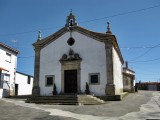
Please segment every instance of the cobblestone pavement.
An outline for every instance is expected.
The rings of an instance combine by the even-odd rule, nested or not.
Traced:
[[[25,102],[21,100],[8,99],[4,99],[0,100],[0,120],[11,120],[9,119],[16,120],[77,120],[75,119],[84,120],[124,120],[128,120],[134,119],[132,120],[158,119],[160,120],[160,92],[146,91],[140,91],[137,93],[129,94],[129,95],[125,97],[122,101],[118,101],[108,102],[106,104],[98,105],[77,106],[63,105],[64,106],[58,105],[40,105],[24,103]]]

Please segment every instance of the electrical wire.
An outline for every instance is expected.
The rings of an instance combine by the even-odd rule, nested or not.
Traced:
[[[151,48],[140,55],[136,57],[133,59],[132,59],[128,61],[133,62],[138,59],[142,57],[152,50],[153,49],[157,47],[159,47],[160,43],[158,44],[151,47],[149,47]]]
[[[136,72],[136,74],[139,74],[152,76],[158,76],[156,75],[160,76],[160,73],[150,74],[152,73],[146,73]]]
[[[143,11],[155,8],[160,7],[160,3],[159,5],[157,5],[149,7],[136,10],[122,13],[120,13],[113,15],[105,17],[95,19],[83,21],[79,23],[83,23],[90,22],[100,20],[108,18],[111,18],[124,15],[134,13]]]
[[[130,61],[129,62],[129,63],[133,63],[142,62],[147,62],[156,61],[160,61],[160,58],[157,58],[148,60],[140,61],[132,61],[134,62]]]
[[[160,43],[154,46],[155,47],[151,46],[145,47],[146,46],[138,47],[133,46],[135,47],[119,47],[122,49],[126,48],[127,49],[139,49],[139,48],[143,49],[147,49],[148,47],[149,50],[155,48],[160,47]],[[27,58],[31,58],[35,56],[21,56],[17,58],[22,59],[23,57],[23,59]],[[148,61],[152,61],[159,60],[160,58],[155,58],[157,59],[147,60],[146,59],[146,63]],[[143,61],[129,61],[130,63],[141,62]],[[46,54],[45,53],[45,55],[46,55]],[[44,55],[43,54],[43,56],[44,56]]]
[[[145,8],[140,9],[127,12],[120,13],[109,16],[104,17],[100,18],[93,19],[84,21],[80,21],[79,23],[86,23],[96,21],[105,19],[110,18],[111,18],[124,15],[130,14],[138,12],[145,11],[150,9],[154,9],[155,8],[160,7],[160,3],[159,5],[157,5]],[[13,35],[26,34],[36,32],[39,30],[33,30],[31,31],[21,32],[17,33],[13,33],[1,35],[0,36],[6,36]],[[64,27],[62,26],[53,26],[55,27],[44,28],[40,29],[44,31],[47,30],[55,28]]]

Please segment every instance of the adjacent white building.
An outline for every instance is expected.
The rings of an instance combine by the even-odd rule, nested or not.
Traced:
[[[17,65],[17,55],[19,52],[17,50],[10,47],[2,43],[0,43],[0,97],[8,95],[8,94],[13,95],[14,95],[15,81],[15,76]]]
[[[123,69],[123,88],[124,92],[134,92],[135,90],[135,72],[132,70],[128,68],[128,62],[126,62],[126,65]]]
[[[9,46],[2,43],[0,43],[0,98],[5,97],[11,95],[11,96],[16,95],[31,95],[32,91],[33,83],[33,76],[28,75],[23,73],[17,72],[16,73],[17,63],[17,56],[19,52],[15,49]]]
[[[65,27],[59,30],[55,33],[41,40],[41,36],[39,33],[38,41],[32,45],[35,47],[35,57],[34,76],[33,95],[39,95],[43,96],[48,95],[52,95],[53,87],[55,83],[57,90],[58,94],[62,93],[65,94],[72,94],[85,93],[86,87],[86,83],[88,83],[90,89],[90,93],[93,94],[102,96],[107,95],[115,95],[119,94],[123,92],[123,82],[122,69],[123,59],[115,35],[112,34],[110,30],[109,24],[108,22],[107,33],[102,33],[94,32],[81,27],[77,25],[76,18],[71,12],[67,18]]]
[[[33,80],[33,76],[23,73],[17,71],[16,74],[15,89],[15,95],[31,95],[32,94]]]

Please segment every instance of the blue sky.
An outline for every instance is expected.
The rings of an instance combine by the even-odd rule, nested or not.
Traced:
[[[43,38],[57,31],[65,25],[67,15],[69,15],[71,8],[77,19],[78,25],[93,31],[102,32],[106,32],[107,22],[108,20],[110,23],[112,33],[116,35],[123,57],[125,61],[129,61],[129,67],[136,72],[136,82],[140,80],[143,81],[160,81],[160,53],[159,55],[160,47],[160,12],[160,1],[158,0],[105,0],[41,0],[0,0],[0,41],[19,50],[21,52],[18,56],[18,64],[17,69],[18,71],[33,75],[34,67],[34,49],[32,45],[37,39],[38,30],[42,30],[42,36]]]

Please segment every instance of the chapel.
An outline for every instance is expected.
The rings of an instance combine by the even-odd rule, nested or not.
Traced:
[[[78,25],[75,15],[74,16],[72,12],[67,16],[66,23],[63,28],[54,33],[47,37],[42,39],[39,31],[38,40],[33,44],[35,52],[34,78],[34,82],[32,91],[32,95],[39,96],[51,96],[55,86],[56,88],[57,94],[85,94],[86,86],[88,86],[90,93],[98,96],[111,95],[117,95],[123,92],[123,81],[122,66],[124,62],[117,40],[115,35],[111,32],[109,23],[107,23],[107,30],[103,33],[92,31],[82,27]]]

